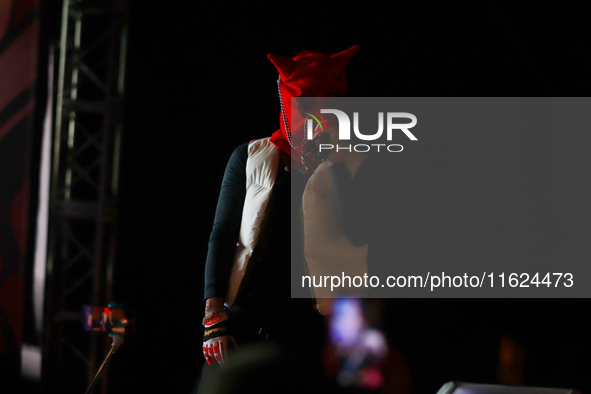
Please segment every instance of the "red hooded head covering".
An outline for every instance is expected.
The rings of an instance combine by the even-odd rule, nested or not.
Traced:
[[[330,55],[308,51],[304,51],[291,58],[269,53],[268,57],[276,67],[279,73],[279,78],[278,82],[282,108],[280,115],[280,128],[271,137],[271,142],[290,155],[293,148],[299,149],[304,143],[303,123],[306,119],[300,119],[296,124],[292,124],[291,117],[291,97],[322,97],[341,96],[346,92],[348,79],[345,69],[360,47],[357,45],[337,54]]]

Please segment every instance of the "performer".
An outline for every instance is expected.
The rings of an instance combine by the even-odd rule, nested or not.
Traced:
[[[267,138],[254,140],[236,147],[226,167],[218,202],[205,267],[205,306],[203,351],[207,362],[203,374],[217,364],[223,366],[227,360],[230,348],[261,340],[273,341],[283,349],[304,359],[319,361],[324,342],[323,320],[313,299],[292,299],[290,295],[290,277],[298,279],[304,274],[302,250],[291,250],[292,235],[299,236],[299,219],[301,205],[292,203],[293,196],[302,196],[312,173],[321,161],[313,152],[315,141],[306,141],[303,124],[292,124],[290,111],[291,97],[307,96],[312,97],[343,96],[347,86],[347,75],[344,69],[359,49],[355,46],[345,51],[332,55],[304,51],[291,58],[271,54],[268,56],[279,72],[278,89],[281,106],[280,129]],[[292,261],[302,261],[301,265],[291,265]]]

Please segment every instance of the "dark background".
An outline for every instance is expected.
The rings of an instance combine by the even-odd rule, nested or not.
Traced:
[[[203,271],[207,245],[223,171],[232,150],[241,143],[268,136],[279,127],[279,104],[276,87],[277,71],[265,55],[271,52],[291,57],[304,48],[333,54],[358,43],[362,48],[348,68],[350,96],[589,96],[588,19],[581,8],[563,3],[469,2],[462,4],[439,1],[417,4],[409,2],[302,2],[263,4],[252,2],[156,2],[132,1],[128,64],[126,124],[122,155],[120,235],[116,284],[117,298],[138,313],[138,333],[128,341],[111,363],[111,392],[190,392],[202,368],[201,334]],[[412,382],[401,386],[400,392],[434,393],[446,380],[498,383],[499,342],[504,335],[517,344],[523,355],[522,382],[527,385],[565,387],[591,391],[587,376],[591,343],[587,334],[588,300],[457,300],[453,299],[401,300],[384,301],[384,329],[410,374]]]

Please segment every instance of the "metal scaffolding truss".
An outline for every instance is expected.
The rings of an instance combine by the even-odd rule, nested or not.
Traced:
[[[106,337],[85,332],[82,325],[82,308],[84,304],[105,305],[111,301],[116,239],[119,158],[123,113],[125,62],[129,3],[125,0],[96,1],[84,0],[64,0],[63,8],[55,102],[47,264],[47,277],[44,320],[45,332],[42,363],[42,386],[45,393],[83,393],[109,348]],[[94,392],[106,392],[107,384],[97,387]]]

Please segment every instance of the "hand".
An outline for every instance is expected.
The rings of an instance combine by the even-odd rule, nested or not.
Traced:
[[[212,360],[216,360],[221,366],[224,366],[227,360],[229,347],[231,342],[237,349],[238,347],[234,338],[230,333],[228,322],[228,316],[226,312],[222,311],[206,317],[204,320],[204,330],[203,350],[204,356],[209,365],[212,365]]]
[[[307,142],[303,149],[301,156],[301,161],[306,173],[310,174],[314,172],[320,163],[326,160],[329,156],[332,150],[328,149],[320,150],[320,145],[332,143],[334,138],[335,132],[328,130],[324,130],[316,133],[313,140]]]
[[[228,359],[228,350],[231,342],[238,349],[234,337],[230,335],[226,335],[224,336],[220,336],[209,340],[203,343],[203,348],[204,356],[209,365],[213,365],[211,360],[215,359],[223,368]]]

